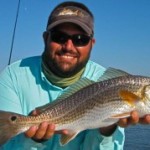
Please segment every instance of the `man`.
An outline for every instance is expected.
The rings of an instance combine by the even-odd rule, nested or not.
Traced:
[[[95,41],[94,37],[93,16],[87,7],[82,4],[74,2],[64,2],[57,6],[52,12],[49,18],[46,30],[43,34],[45,49],[42,56],[38,56],[24,59],[16,62],[7,67],[1,74],[0,79],[0,110],[10,111],[26,115],[32,112],[31,115],[36,115],[39,113],[33,110],[37,107],[53,101],[67,88],[81,78],[85,77],[96,82],[104,72],[105,68],[89,60],[90,54]],[[1,149],[8,150],[15,150],[19,149],[26,150],[49,150],[47,149],[56,150],[101,150],[112,149],[116,150],[123,149],[124,139],[124,129],[118,126],[119,125],[123,127],[139,122],[138,114],[136,112],[132,112],[130,118],[121,119],[118,123],[108,127],[92,130],[87,130],[82,132],[73,140],[64,146],[59,146],[59,134],[66,134],[69,132],[64,129],[63,131],[55,132],[55,124],[49,124],[45,121],[38,126],[33,126],[23,134],[21,134],[13,138],[1,147]],[[150,122],[149,116],[147,116],[139,121],[146,123]]]

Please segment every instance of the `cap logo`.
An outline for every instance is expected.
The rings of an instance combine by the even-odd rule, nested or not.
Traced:
[[[84,14],[79,10],[73,10],[64,8],[58,15],[59,16],[61,16],[66,15],[64,16],[68,15],[73,16],[71,15],[75,16],[84,17]]]

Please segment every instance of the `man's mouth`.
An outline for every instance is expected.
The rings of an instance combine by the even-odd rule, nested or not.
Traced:
[[[69,59],[75,58],[75,56],[67,55],[61,55],[60,57],[64,58]]]
[[[59,53],[58,55],[60,59],[63,58],[61,59],[65,59],[68,60],[66,59],[70,60],[78,57],[77,54],[71,53]]]

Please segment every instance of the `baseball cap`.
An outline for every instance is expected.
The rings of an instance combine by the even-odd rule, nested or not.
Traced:
[[[73,23],[81,27],[87,34],[92,35],[94,34],[94,19],[93,15],[90,11],[84,4],[77,2],[64,2],[55,7],[51,14],[50,14],[47,25],[47,30],[50,30],[58,25],[62,24],[63,23]]]

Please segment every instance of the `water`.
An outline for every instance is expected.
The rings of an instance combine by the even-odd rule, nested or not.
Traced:
[[[126,138],[125,139],[125,145],[124,150],[150,150],[150,125],[137,125],[135,126],[129,127],[125,129]]]

